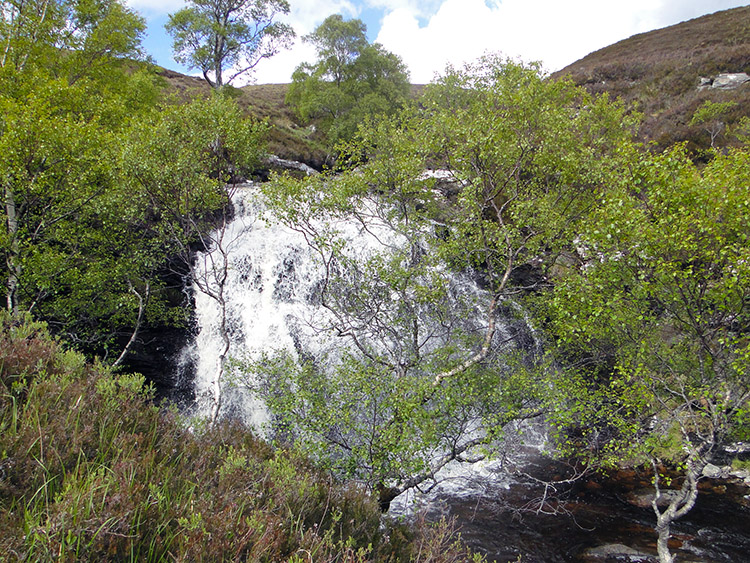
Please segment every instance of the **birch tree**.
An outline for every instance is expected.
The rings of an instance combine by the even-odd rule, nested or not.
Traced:
[[[281,178],[264,189],[276,219],[301,232],[318,257],[323,279],[317,299],[330,316],[318,329],[339,336],[342,350],[337,358],[296,362],[291,356],[270,357],[249,367],[262,381],[256,387],[277,417],[279,435],[311,450],[343,474],[364,481],[385,503],[404,489],[434,483],[436,472],[450,461],[481,458],[479,447],[496,448],[504,431],[512,422],[539,415],[544,382],[532,376],[533,348],[520,322],[501,332],[501,320],[519,312],[513,299],[546,285],[545,270],[605,190],[609,156],[628,138],[628,120],[617,105],[591,98],[570,84],[545,81],[538,69],[490,57],[461,70],[450,70],[420,99],[419,108],[382,122],[368,122],[339,159],[351,168],[342,174],[299,181]],[[380,250],[364,261],[355,260],[336,225],[347,216],[380,241]],[[483,291],[461,293],[470,284],[454,282],[459,272],[477,278]]]
[[[623,189],[611,194],[582,233],[577,244],[586,258],[584,267],[562,279],[545,307],[564,359],[572,369],[559,387],[560,408],[556,410],[564,449],[615,466],[628,459],[653,467],[654,496],[652,504],[656,519],[659,559],[664,563],[675,561],[668,547],[671,525],[694,507],[702,474],[727,442],[747,434],[750,408],[750,282],[747,221],[750,208],[747,152],[735,151],[715,158],[704,170],[698,171],[680,147],[660,155],[643,157],[629,169]]]
[[[303,63],[295,69],[286,99],[300,119],[306,123],[313,123],[324,131],[330,146],[340,141],[351,139],[359,126],[365,119],[379,114],[390,115],[399,111],[404,105],[409,95],[408,71],[400,57],[386,50],[379,43],[369,44],[366,35],[366,27],[360,19],[345,20],[338,14],[327,17],[312,33],[302,38],[316,47],[317,59],[314,63]]]
[[[278,18],[289,13],[289,3],[285,0],[190,0],[187,7],[169,16],[169,21],[166,26],[168,33],[172,35],[175,60],[192,68],[200,70],[209,85],[217,89],[250,72],[263,60],[271,57],[290,45],[295,33],[290,26],[279,21]]]

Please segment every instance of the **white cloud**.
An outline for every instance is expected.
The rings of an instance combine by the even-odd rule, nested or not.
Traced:
[[[311,32],[329,15],[339,13],[347,17],[360,17],[366,9],[370,15],[383,11],[382,26],[375,40],[383,44],[385,48],[401,56],[411,71],[411,80],[416,83],[428,82],[449,63],[457,65],[477,58],[487,51],[500,53],[527,61],[540,60],[549,71],[557,70],[594,51],[635,34],[667,26],[705,14],[747,4],[736,0],[565,0],[290,0],[291,12],[284,20],[296,30],[298,38],[293,48],[259,64],[252,79],[259,83],[289,82],[293,71],[300,62],[314,61],[314,51],[300,40],[301,36]],[[184,5],[186,0],[126,0],[127,4],[147,17],[154,34],[164,32],[155,29],[162,26],[164,18]]]
[[[239,86],[248,83],[273,84],[291,82],[291,76],[296,67],[303,62],[315,62],[315,50],[313,46],[303,43],[298,39],[291,49],[279,53],[269,59],[260,62],[257,66],[254,73],[247,76],[244,81],[239,79],[236,85]]]
[[[437,12],[444,0],[363,0],[368,7],[383,9],[386,13],[398,10],[404,10],[417,17],[424,18],[431,16]]]
[[[312,32],[327,16],[338,13],[348,17],[357,17],[359,11],[356,5],[357,1],[347,0],[290,0],[290,6],[291,10],[289,15],[284,21],[293,26],[299,36]]]
[[[388,49],[400,55],[412,71],[412,81],[418,83],[430,81],[436,72],[440,73],[448,62],[458,65],[477,58],[487,51],[500,52],[511,57],[519,57],[526,61],[539,60],[550,70],[556,70],[596,49],[638,32],[653,28],[653,14],[660,5],[652,0],[633,0],[625,7],[598,0],[576,0],[569,2],[554,0],[508,0],[489,2],[482,0],[445,0],[425,26],[419,26],[417,19],[409,9],[395,9],[385,16],[378,40]]]
[[[658,27],[660,28],[691,19],[707,14],[736,7],[747,5],[747,2],[734,0],[663,0],[658,11]]]
[[[411,70],[411,80],[416,83],[428,82],[449,63],[458,65],[477,58],[487,51],[500,53],[527,61],[538,60],[550,71],[557,70],[594,51],[635,34],[663,27],[707,13],[744,4],[729,0],[696,1],[674,0],[630,0],[626,2],[585,0],[444,0],[437,11],[421,26],[412,0],[369,0],[389,7],[377,40],[387,49],[400,55]]]
[[[185,0],[161,0],[157,1],[149,0],[125,0],[125,4],[139,12],[148,18],[172,13],[182,8],[186,4]]]

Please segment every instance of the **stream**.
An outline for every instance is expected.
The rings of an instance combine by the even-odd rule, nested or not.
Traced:
[[[488,561],[539,563],[575,562],[657,562],[656,551],[655,517],[651,506],[635,506],[636,498],[650,493],[650,474],[622,470],[610,476],[589,477],[566,489],[559,502],[545,507],[546,513],[537,510],[543,490],[537,481],[519,476],[509,477],[501,468],[493,477],[491,469],[485,469],[483,478],[465,481],[461,486],[453,485],[450,490],[431,493],[419,504],[427,513],[428,520],[436,521],[443,517],[454,518],[463,540],[476,551],[485,555]],[[673,525],[670,546],[678,562],[750,562],[750,488],[739,479],[730,479],[704,479],[696,505],[687,516]],[[568,467],[541,456],[531,456],[524,471],[540,479],[558,479],[566,474]]]

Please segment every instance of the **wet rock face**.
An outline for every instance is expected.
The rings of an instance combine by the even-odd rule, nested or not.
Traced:
[[[626,495],[627,501],[635,506],[642,508],[651,508],[655,495],[653,488],[649,489],[640,489],[632,491]],[[676,498],[679,498],[679,491],[673,490],[662,490],[656,505],[662,507],[668,506],[671,501]]]
[[[630,547],[623,544],[607,544],[587,549],[583,554],[583,561],[608,561],[649,562],[657,560],[652,556],[645,552]]]
[[[192,403],[192,378],[189,362],[181,362],[181,356],[186,345],[193,337],[191,329],[187,327],[147,327],[141,332],[138,342],[126,359],[123,366],[124,371],[142,374],[148,382],[154,384],[157,400],[165,400],[182,405]]]

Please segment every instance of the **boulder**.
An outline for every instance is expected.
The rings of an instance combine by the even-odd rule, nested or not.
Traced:
[[[708,463],[704,468],[702,473],[704,477],[716,479],[726,476],[724,471],[719,467],[715,465]]]
[[[705,77],[700,77],[699,80],[698,90],[704,90],[711,87],[713,81],[711,78]]]
[[[584,553],[584,557],[588,560],[603,560],[610,561],[612,560],[637,562],[647,562],[656,561],[656,558],[649,554],[622,544],[607,544],[587,549]]]
[[[739,87],[750,80],[750,76],[745,73],[724,73],[717,76],[712,80],[711,88],[716,89],[735,89]]]

